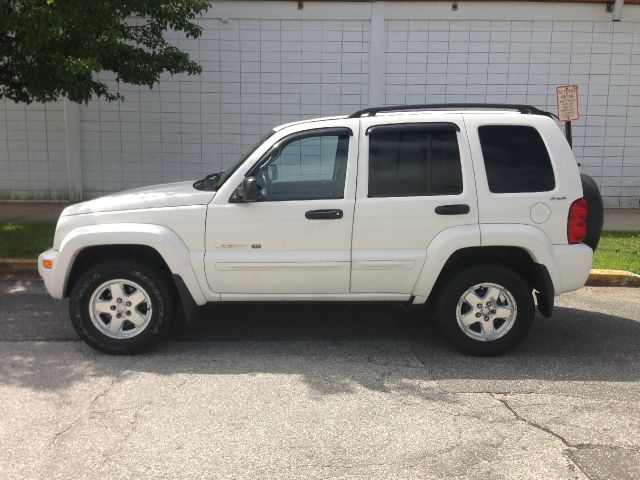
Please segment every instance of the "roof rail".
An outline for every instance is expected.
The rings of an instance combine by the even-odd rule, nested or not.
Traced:
[[[438,104],[427,104],[405,105],[390,106],[372,107],[360,110],[348,116],[348,118],[359,118],[365,116],[374,116],[378,113],[385,112],[407,111],[414,110],[431,110],[456,109],[493,109],[516,110],[523,114],[543,115],[551,117],[555,116],[552,113],[541,110],[533,106],[521,104],[474,103],[442,103]]]

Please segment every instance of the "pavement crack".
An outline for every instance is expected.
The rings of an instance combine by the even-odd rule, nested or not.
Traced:
[[[564,437],[550,429],[546,427],[528,419],[520,415],[515,409],[511,407],[507,400],[500,398],[495,394],[490,393],[489,395],[493,398],[499,402],[508,410],[512,413],[516,420],[520,421],[525,423],[531,427],[537,429],[546,433],[553,436],[559,440],[568,448],[576,448],[576,446],[567,441]]]
[[[129,440],[135,430],[140,419],[141,412],[143,408],[151,406],[154,402],[148,401],[138,406],[135,410],[131,421],[129,425],[129,430],[119,443],[123,443]]]
[[[61,430],[56,433],[53,438],[49,445],[49,448],[53,447],[60,437],[62,436],[68,431],[76,425],[84,416],[84,414],[79,416],[65,427]]]
[[[579,444],[574,445],[561,435],[546,427],[526,418],[521,415],[503,398],[500,398],[497,394],[490,393],[489,395],[503,405],[514,416],[517,421],[522,422],[534,429],[539,430],[558,439],[566,447],[562,453],[562,455],[577,470],[589,480],[592,478],[583,470],[580,467],[571,457],[571,452],[583,447]]]
[[[519,414],[505,399],[499,397],[498,395],[511,395],[509,394],[503,394],[489,393],[489,395],[499,402],[513,414],[516,420],[524,422],[530,426],[553,436],[558,439],[568,448],[576,450],[594,448],[607,448],[616,450],[636,452],[640,452],[640,447],[607,444],[601,443],[574,443],[570,442],[561,435],[551,429],[531,420],[528,419]]]
[[[140,419],[140,415],[143,408],[153,405],[153,401],[148,401],[142,404],[141,404],[136,407],[130,422],[129,421],[128,429],[124,436],[118,441],[118,445],[122,446],[126,444],[129,440],[133,434],[136,429],[138,423]],[[111,460],[117,455],[112,451],[110,454],[104,455],[101,463],[101,467],[103,467]]]
[[[431,353],[431,357],[427,363],[416,351],[414,343],[409,342],[409,346],[411,353],[415,356],[419,363],[423,365],[423,367],[427,370],[427,374],[429,378],[433,378],[432,373],[433,357],[433,353]]]
[[[52,448],[56,444],[58,440],[85,418],[95,412],[93,409],[93,405],[101,398],[108,394],[111,389],[119,382],[128,370],[128,367],[122,370],[117,376],[113,377],[110,383],[100,392],[94,396],[82,413],[67,425],[55,434],[52,440],[49,444],[48,448]]]
[[[572,447],[577,450],[597,448],[603,448],[620,451],[640,453],[640,447],[627,446],[606,444],[592,443],[580,443],[576,444]]]

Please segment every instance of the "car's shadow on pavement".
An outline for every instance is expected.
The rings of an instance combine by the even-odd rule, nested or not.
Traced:
[[[405,309],[396,305],[263,305],[247,304],[212,307],[204,318],[191,328],[173,332],[171,341],[273,342],[280,343],[328,342],[343,345],[353,342],[409,342],[414,353],[423,364],[431,362],[430,374],[434,377],[494,379],[513,379],[534,378],[550,380],[595,381],[627,381],[640,380],[640,322],[617,316],[565,307],[555,307],[553,318],[545,318],[537,313],[533,327],[521,345],[511,352],[499,357],[482,358],[463,355],[453,349],[444,341],[428,310],[421,308]],[[215,352],[215,344],[210,348]]]
[[[357,386],[380,391],[406,389],[424,396],[425,391],[407,385],[434,380],[477,380],[486,386],[505,381],[521,381],[620,382],[640,380],[640,322],[621,317],[569,308],[557,307],[552,320],[538,316],[528,337],[513,351],[496,359],[464,356],[445,344],[426,308],[404,309],[396,305],[373,305],[245,304],[241,305],[221,305],[209,308],[204,319],[191,328],[173,330],[169,339],[156,350],[142,355],[126,357],[114,357],[95,352],[81,342],[49,343],[18,342],[13,344],[10,358],[0,355],[0,383],[41,390],[58,390],[91,376],[120,378],[135,372],[165,376],[196,375],[282,374],[299,376],[320,395],[348,392]]]

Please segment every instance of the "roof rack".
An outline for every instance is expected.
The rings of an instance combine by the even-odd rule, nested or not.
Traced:
[[[485,103],[441,103],[439,104],[427,104],[405,105],[390,106],[372,107],[360,110],[348,116],[348,118],[359,118],[365,116],[374,116],[378,113],[385,112],[407,111],[414,110],[432,110],[455,109],[493,109],[516,110],[523,114],[542,115],[551,117],[555,116],[552,113],[541,110],[533,106],[521,104],[507,104]]]

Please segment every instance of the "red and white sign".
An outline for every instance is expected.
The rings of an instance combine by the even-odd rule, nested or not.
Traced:
[[[557,109],[559,120],[564,122],[569,121],[574,121],[579,119],[578,92],[578,85],[564,85],[556,87],[557,105]]]

